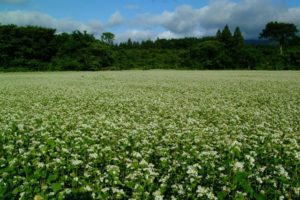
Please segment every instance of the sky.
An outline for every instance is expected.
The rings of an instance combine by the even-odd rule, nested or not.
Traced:
[[[34,25],[56,29],[58,33],[63,32],[71,32],[75,30],[86,31],[98,37],[104,32],[111,32],[115,34],[117,42],[125,41],[129,38],[137,41],[150,39],[163,38],[200,37],[214,35],[218,29],[222,29],[227,23],[233,32],[235,27],[239,26],[245,38],[252,39],[258,38],[259,34],[266,24],[271,21],[277,21],[291,23],[295,23],[300,30],[300,0],[0,0],[0,24]]]

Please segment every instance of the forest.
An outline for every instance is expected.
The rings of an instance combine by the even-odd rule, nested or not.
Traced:
[[[228,69],[249,70],[300,70],[300,38],[297,34],[298,30],[294,24],[290,24],[274,22],[269,22],[260,34],[261,40],[245,40],[238,26],[232,33],[227,25],[213,36],[199,38],[193,37],[189,37],[177,39],[162,39],[139,41],[133,41],[129,38],[127,42],[116,43],[114,33],[104,32],[100,39],[89,33],[76,30],[71,33],[58,33],[55,29],[33,26],[0,25],[0,71],[90,71],[105,70],[150,69],[173,69],[224,70]]]

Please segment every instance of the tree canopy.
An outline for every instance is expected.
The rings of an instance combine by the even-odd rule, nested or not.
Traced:
[[[58,33],[53,29],[31,26],[0,25],[0,71],[23,71],[62,70],[112,70],[135,69],[245,69],[300,69],[300,40],[296,33],[297,29],[295,25],[291,24],[278,27],[278,23],[272,23],[266,26],[266,30],[262,32],[261,37],[266,37],[285,44],[285,54],[281,56],[279,51],[274,46],[265,42],[261,43],[245,40],[239,27],[236,27],[232,34],[228,25],[224,26],[223,30],[219,29],[215,36],[203,37],[199,38],[195,37],[190,37],[174,39],[162,39],[139,41],[129,40],[119,43],[114,43],[114,34],[109,32],[104,32],[100,38],[86,32],[76,31],[76,30],[71,33]],[[274,24],[277,29],[272,28]]]
[[[278,42],[280,47],[280,52],[282,56],[283,53],[283,46],[286,44],[287,40],[291,39],[296,36],[296,34],[298,31],[296,25],[291,23],[273,22],[268,22],[265,27],[260,34],[260,38],[266,38],[277,41]]]
[[[103,34],[102,32],[101,39],[102,41],[110,45],[113,45],[113,42],[115,38],[115,35],[113,33],[109,32],[104,32]]]

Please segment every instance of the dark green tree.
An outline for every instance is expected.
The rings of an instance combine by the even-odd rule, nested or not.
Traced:
[[[221,34],[220,38],[220,42],[221,42],[227,45],[231,45],[232,41],[232,34],[228,26],[229,25],[225,25],[225,26]]]
[[[221,41],[222,35],[221,30],[219,28],[216,34],[216,39],[219,41]]]
[[[130,37],[127,41],[127,48],[132,48],[133,44],[131,39]]]
[[[113,42],[115,38],[115,35],[113,33],[109,32],[104,32],[103,34],[102,32],[101,39],[104,43],[105,43],[109,45],[113,45]]]
[[[53,61],[53,68],[57,70],[89,70],[93,71],[102,69],[111,66],[113,61],[112,56],[111,47],[103,42],[97,39],[92,35],[85,32],[75,31],[71,34],[64,33],[57,36],[58,43],[60,44],[58,49],[58,53]]]
[[[199,69],[231,69],[233,65],[233,62],[228,50],[227,49],[225,44],[218,41],[214,41],[212,40],[210,41],[204,41],[195,46],[189,50],[189,54],[185,56],[185,60],[187,65],[189,65],[194,68]]]
[[[48,64],[56,53],[57,50],[55,42],[55,29],[50,29],[33,26],[20,27],[13,25],[0,25],[0,67],[11,70],[46,70]]]
[[[233,35],[233,40],[232,38],[234,46],[242,46],[244,43],[244,39],[241,32],[239,27],[236,27],[236,28]]]
[[[298,31],[296,25],[291,23],[290,23],[270,22],[268,23],[267,23],[265,27],[260,34],[260,38],[267,38],[271,40],[277,41],[279,45],[280,50],[280,54],[283,55],[283,48],[289,39],[291,39],[296,36],[296,34]]]

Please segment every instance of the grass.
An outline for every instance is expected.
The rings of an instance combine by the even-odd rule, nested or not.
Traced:
[[[296,71],[183,71],[152,70],[148,71],[96,72],[56,72],[0,73],[0,199],[69,199],[75,198],[96,199],[258,199],[296,199],[300,197],[299,167],[300,161],[300,73]]]

